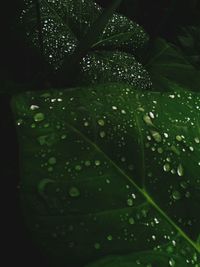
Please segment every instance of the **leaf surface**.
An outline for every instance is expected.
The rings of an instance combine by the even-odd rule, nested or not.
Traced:
[[[145,66],[151,76],[153,85],[156,90],[161,91],[169,91],[171,86],[170,85],[171,82],[179,84],[183,88],[191,90],[199,91],[200,85],[200,79],[199,73],[195,68],[181,53],[178,48],[170,44],[163,39],[158,38],[150,48],[147,62]]]
[[[80,0],[62,0],[57,1],[49,0],[41,0],[40,3],[41,14],[43,29],[44,54],[45,54],[48,61],[53,64],[56,69],[60,67],[64,57],[73,54],[78,44],[78,41],[84,37],[88,31],[88,30],[102,13],[102,8],[93,1],[91,0],[84,1]],[[115,48],[125,48],[129,47],[133,50],[144,45],[148,40],[148,36],[140,26],[122,15],[114,14],[104,31],[97,42],[93,44],[94,47]],[[25,24],[28,37],[35,46],[39,47],[38,38],[36,9],[32,0],[25,0],[25,6],[22,15],[22,20]]]
[[[180,93],[141,93],[126,85],[106,84],[97,86],[67,90],[25,93],[15,97],[12,104],[18,127],[20,144],[22,185],[21,190],[22,201],[27,224],[35,240],[48,255],[55,266],[80,266],[110,255],[123,255],[119,257],[110,256],[94,266],[134,266],[140,262],[144,266],[152,265],[185,267],[189,263],[191,267],[199,267],[200,246],[196,241],[199,235],[200,216],[198,211],[200,200],[199,164],[200,146],[199,111],[200,95],[186,92]]]

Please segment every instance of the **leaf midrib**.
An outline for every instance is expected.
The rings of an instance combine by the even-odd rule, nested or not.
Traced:
[[[104,156],[126,180],[128,180],[130,184],[132,184],[147,201],[148,203],[152,205],[153,208],[157,210],[164,219],[167,220],[168,223],[175,228],[178,233],[199,253],[200,253],[200,246],[196,243],[179,227],[157,204],[148,193],[145,189],[143,189],[136,184],[121,168],[117,166],[115,162],[100,149],[102,148],[99,147],[91,140],[87,137],[78,129],[71,125],[67,123],[66,122],[67,127],[80,136],[87,142],[91,145],[100,153],[104,155]]]

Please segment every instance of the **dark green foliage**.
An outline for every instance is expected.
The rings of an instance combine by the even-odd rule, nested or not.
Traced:
[[[92,0],[44,0],[36,1],[26,0],[20,17],[26,28],[26,33],[31,45],[39,48],[43,58],[45,81],[51,89],[27,92],[13,96],[12,109],[16,120],[20,150],[21,198],[26,223],[35,243],[47,256],[53,267],[94,267],[98,266],[113,267],[200,267],[199,225],[200,181],[199,177],[200,161],[200,96],[198,92],[200,88],[198,34],[198,28],[185,29],[185,34],[178,37],[179,47],[160,38],[149,39],[142,27],[124,16],[114,12],[121,0],[113,0],[105,10]],[[176,10],[178,1],[173,1],[168,7],[159,26],[154,32],[153,37],[167,25],[169,15]],[[45,71],[50,66],[54,67],[52,72]],[[72,84],[80,87],[65,88]],[[139,8],[139,4],[134,1],[134,6]],[[192,1],[195,7],[197,1]]]
[[[199,228],[200,218],[197,212],[200,199],[199,168],[200,141],[199,136],[199,113],[200,99],[197,94],[185,93],[164,94],[158,93],[140,93],[125,85],[103,85],[94,87],[24,94],[16,97],[13,102],[13,106],[18,126],[21,150],[22,199],[27,220],[34,237],[40,245],[59,266],[70,264],[78,266],[100,257],[115,253],[120,254],[143,251],[153,251],[145,258],[145,264],[155,262],[166,266],[170,258],[179,266],[185,266],[187,261],[191,262],[191,266],[197,265],[200,248],[195,242],[199,234]],[[140,260],[140,255],[133,255],[133,259]],[[192,263],[194,256],[198,259]]]

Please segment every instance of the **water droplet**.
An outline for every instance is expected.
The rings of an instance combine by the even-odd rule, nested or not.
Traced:
[[[107,240],[111,241],[113,239],[112,235],[108,235],[107,238]]]
[[[182,141],[182,137],[179,135],[177,135],[176,138],[177,141],[181,142]]]
[[[174,192],[173,190],[172,196],[174,200],[180,200],[181,199],[181,195],[179,191],[175,190]]]
[[[52,158],[49,158],[48,162],[51,166],[52,165],[56,164],[56,158],[55,157],[50,157]]]
[[[37,122],[39,122],[43,121],[45,117],[43,113],[36,113],[34,116],[34,120]]]
[[[104,126],[105,124],[104,120],[100,119],[99,118],[98,123],[100,126]]]
[[[144,122],[149,126],[154,126],[151,119],[148,115],[144,115],[143,118]]]
[[[100,249],[100,247],[101,247],[99,243],[95,243],[94,246],[95,249]]]
[[[95,160],[95,164],[96,166],[100,166],[101,162],[99,160]]]
[[[76,171],[81,171],[82,169],[81,165],[76,165],[75,168]]]
[[[87,127],[89,126],[89,124],[86,120],[86,122],[84,122],[84,126]]]
[[[169,163],[165,163],[163,167],[163,168],[165,172],[169,172],[171,168],[170,169],[170,164]]]
[[[184,174],[184,170],[182,164],[179,164],[177,169],[177,173],[179,176],[183,176]]]
[[[169,261],[169,266],[174,267],[175,267],[175,261],[172,257]]]
[[[31,105],[30,108],[30,110],[34,110],[39,109],[39,106],[35,105]]]
[[[129,206],[133,206],[133,199],[129,198],[128,200],[127,198],[127,205]]]
[[[114,110],[117,110],[117,107],[116,106],[112,106],[113,111]]]
[[[106,136],[106,133],[103,131],[100,132],[100,137],[103,138]]]
[[[158,131],[153,131],[153,129],[151,132],[152,136],[156,142],[161,142],[162,141],[162,137],[161,137],[160,133],[156,132]]]
[[[194,139],[197,144],[199,144],[200,142],[199,138],[197,137]]]
[[[73,186],[73,188],[72,186],[69,190],[69,195],[72,197],[76,197],[80,196],[80,192],[78,188]]]
[[[129,220],[129,222],[132,226],[135,222],[134,218],[130,217]]]
[[[91,163],[88,159],[86,162],[85,160],[85,166],[87,166],[87,167],[91,165]]]

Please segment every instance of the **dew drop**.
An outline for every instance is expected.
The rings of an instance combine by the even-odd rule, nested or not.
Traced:
[[[105,124],[104,120],[100,119],[99,118],[98,123],[100,126],[104,126]]]
[[[175,267],[175,260],[171,258],[169,261],[169,266],[174,267]]]
[[[107,240],[111,241],[113,239],[112,235],[108,235],[107,238]]]
[[[175,190],[174,192],[173,190],[172,196],[174,200],[180,200],[181,199],[181,195],[179,191]]]
[[[144,122],[149,126],[154,126],[151,119],[148,115],[144,115],[143,118]]]
[[[95,164],[96,166],[100,166],[101,162],[99,160],[95,160]]]
[[[80,196],[80,192],[78,188],[76,187],[70,187],[69,191],[69,195],[72,197],[76,197]]]
[[[43,113],[36,113],[34,116],[34,118],[35,122],[39,122],[43,121],[45,117]]]
[[[170,167],[169,163],[165,163],[163,167],[163,168],[165,172],[169,172],[170,171]]]
[[[134,218],[130,217],[129,220],[128,220],[131,225],[133,225],[135,222]]]
[[[184,170],[182,164],[179,164],[177,169],[177,173],[179,176],[183,176],[184,174]]]
[[[100,137],[103,138],[106,136],[106,133],[103,131],[100,132]]]
[[[127,198],[127,205],[129,206],[133,206],[133,199],[129,198],[128,200]]]
[[[51,166],[52,165],[56,164],[56,158],[55,157],[50,157],[52,158],[49,158],[48,162]]]
[[[99,248],[100,250],[100,246],[101,247],[99,243],[95,243],[94,246],[94,248],[98,250]]]
[[[157,142],[161,142],[162,141],[162,137],[161,137],[160,133],[159,133],[156,131],[151,131],[152,136],[155,141]]]

